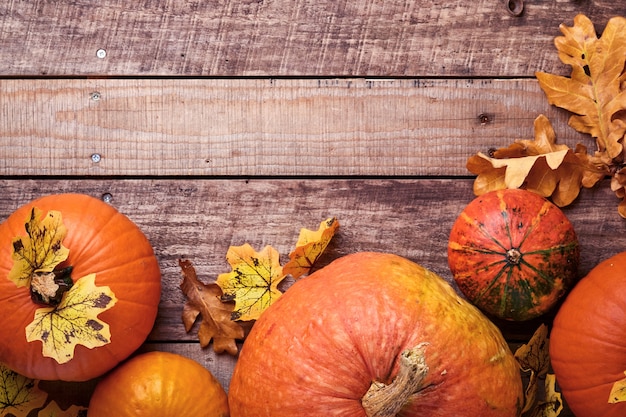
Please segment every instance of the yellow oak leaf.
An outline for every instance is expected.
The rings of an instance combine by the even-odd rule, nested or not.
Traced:
[[[258,319],[263,311],[279,298],[282,294],[277,285],[286,277],[280,264],[278,252],[270,246],[266,246],[262,251],[257,253],[248,243],[241,246],[231,246],[227,253],[226,258],[232,269],[229,273],[220,274],[216,281],[224,293],[223,300],[235,300],[235,306],[232,316],[233,320],[245,321]]]
[[[547,116],[541,115],[534,120],[534,140],[518,140],[506,148],[495,149],[491,152],[492,156],[488,156],[480,152],[467,159],[467,169],[477,176],[473,187],[475,195],[481,195],[494,190],[508,188],[524,188],[550,198],[560,207],[571,204],[579,194],[581,187],[592,187],[609,172],[602,166],[598,167],[588,155],[584,146],[579,145],[574,151],[565,145],[556,144],[556,135]]]
[[[569,122],[570,126],[580,132],[589,134],[595,138],[599,152],[606,152],[610,158],[620,157],[623,150],[622,140],[626,131],[626,125],[620,117],[614,120],[616,115],[626,109],[626,94],[622,88],[626,55],[626,17],[615,17],[609,20],[600,38],[598,38],[593,24],[586,16],[579,14],[574,19],[574,26],[559,25],[564,36],[560,36],[555,39],[555,44],[562,62],[572,67],[571,78],[540,72],[535,73],[540,85],[547,97],[550,104],[563,108],[573,113]]]
[[[25,417],[29,415],[31,411],[42,407],[49,395],[37,387],[37,381],[23,376],[11,370],[4,365],[0,363],[0,415],[4,416],[13,415],[17,417]]]
[[[286,275],[291,274],[295,280],[309,273],[314,264],[324,251],[334,235],[340,224],[334,216],[321,222],[317,231],[311,231],[302,227],[295,249],[289,254],[290,260],[283,267],[283,273]]]
[[[26,337],[29,342],[40,340],[43,344],[42,354],[47,357],[51,357],[61,364],[68,362],[73,358],[75,346],[79,344],[89,348],[93,348],[106,345],[110,342],[110,332],[109,325],[97,318],[98,314],[109,309],[115,305],[117,299],[108,286],[97,287],[95,283],[96,274],[90,274],[79,279],[75,283],[64,295],[60,303],[54,307],[45,307],[37,309],[33,320],[26,328]]]
[[[51,272],[60,263],[67,259],[70,250],[61,244],[67,232],[60,212],[51,210],[44,217],[41,210],[34,207],[25,223],[26,235],[13,238],[13,266],[7,277],[20,287],[29,285],[33,273],[37,271],[44,272]]]
[[[612,404],[626,401],[626,378],[624,378],[615,382],[612,387],[609,397],[608,402]],[[623,373],[626,374],[626,371]]]
[[[195,269],[189,260],[178,260],[182,271],[183,278],[180,287],[188,300],[183,309],[182,318],[187,332],[191,331],[192,327],[201,314],[202,320],[199,326],[198,335],[201,346],[206,348],[213,339],[213,350],[218,353],[226,352],[232,355],[236,355],[238,351],[236,339],[244,339],[244,331],[242,327],[231,319],[233,308],[233,303],[225,302],[221,300],[223,293],[220,287],[215,283],[206,284],[198,280]]]

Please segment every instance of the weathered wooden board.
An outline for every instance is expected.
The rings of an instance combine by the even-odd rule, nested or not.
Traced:
[[[579,141],[594,149],[595,145],[589,136],[580,135],[566,124],[570,114],[549,104],[535,79],[388,79],[106,79],[60,80],[0,80],[0,175],[182,175],[309,176],[332,175],[404,176],[425,175],[433,176],[468,175],[465,165],[468,157],[477,152],[509,145],[515,139],[533,139],[533,119],[545,113],[552,122],[559,141],[574,147]],[[92,155],[98,155],[97,163],[92,160]]]
[[[532,76],[536,70],[553,71],[564,70],[554,57],[552,39],[559,35],[558,24],[571,25],[576,14],[583,13],[590,17],[601,31],[609,17],[626,14],[626,3],[613,0],[578,1],[526,1],[524,13],[520,17],[510,16],[503,0],[446,0],[422,1],[388,0],[252,0],[238,1],[222,0],[146,1],[106,0],[91,2],[72,0],[50,1],[42,0],[30,1],[7,0],[0,5],[0,76],[60,76],[75,75],[138,76],[403,76]]]
[[[4,220],[19,205],[51,192],[78,192],[100,197],[109,193],[112,205],[132,219],[146,234],[154,246],[163,274],[163,293],[156,325],[142,351],[157,349],[176,352],[195,359],[212,371],[227,389],[236,358],[201,348],[195,335],[197,328],[186,334],[180,319],[185,298],[179,287],[181,278],[178,261],[182,256],[192,261],[203,281],[212,281],[220,273],[230,271],[224,257],[229,246],[249,243],[258,249],[268,244],[277,248],[284,260],[295,243],[300,227],[316,228],[321,220],[335,215],[341,225],[319,267],[346,253],[369,250],[393,252],[407,257],[433,270],[451,282],[445,254],[449,231],[457,215],[472,198],[471,179],[347,179],[343,180],[321,179],[203,179],[193,178],[171,179],[1,179],[0,186],[4,198],[0,200],[0,220]],[[576,203],[563,209],[577,229],[582,249],[581,277],[598,262],[626,248],[626,224],[616,213],[617,200],[604,181],[598,188],[583,191]],[[539,323],[551,321],[549,316],[526,324],[497,323],[512,344],[526,341]],[[94,382],[85,385],[67,384],[48,384],[50,389],[70,388],[76,401],[87,402]]]

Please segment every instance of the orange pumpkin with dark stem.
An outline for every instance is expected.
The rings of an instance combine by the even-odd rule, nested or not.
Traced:
[[[155,320],[161,292],[160,270],[149,241],[133,222],[110,205],[90,196],[78,194],[48,195],[20,207],[0,225],[0,357],[0,361],[18,373],[33,379],[79,381],[91,379],[104,373],[126,358],[142,344],[151,330]]]
[[[577,417],[626,417],[626,397],[624,393],[626,380],[626,252],[622,252],[598,264],[572,289],[557,313],[550,336],[550,356],[557,382],[568,405]],[[622,387],[621,398],[616,397],[621,393],[612,394],[613,388]]]
[[[178,354],[156,351],[135,356],[112,371],[98,383],[90,400],[87,417],[143,417],[166,416],[195,417],[229,417],[229,412],[227,395],[217,379],[205,368],[193,360]]]
[[[521,189],[504,189],[490,192],[476,198],[467,205],[452,226],[448,248],[448,263],[453,276],[459,288],[468,299],[486,313],[498,318],[517,321],[529,320],[540,316],[552,309],[571,287],[576,279],[579,260],[579,244],[573,226],[562,211],[557,206],[534,192]]]
[[[514,417],[519,415],[523,404],[522,383],[517,363],[498,329],[477,309],[457,295],[447,282],[432,272],[400,256],[380,253],[358,253],[343,257],[295,283],[257,319],[244,343],[230,383],[229,396],[231,415],[237,417],[347,416],[358,417],[402,416],[407,417]]]

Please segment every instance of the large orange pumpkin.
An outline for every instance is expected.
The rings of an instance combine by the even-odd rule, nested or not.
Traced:
[[[133,222],[110,205],[90,196],[77,194],[60,194],[42,197],[19,208],[0,225],[0,349],[0,361],[18,373],[33,379],[78,381],[91,379],[104,373],[126,358],[141,345],[151,330],[155,320],[161,291],[160,269],[149,241]],[[50,272],[46,270],[53,253],[61,253],[67,247],[66,258]],[[55,277],[55,282],[46,281],[41,288],[57,290],[53,295],[42,296],[40,287],[33,289],[40,277]],[[43,248],[45,253],[36,255],[34,248]],[[14,279],[16,271],[27,274]]]
[[[178,354],[156,351],[138,355],[121,364],[98,383],[90,400],[87,417],[153,417],[157,416],[170,417],[229,417],[227,395],[217,379],[205,368],[193,360]]]
[[[235,367],[229,390],[231,415],[235,417],[351,416],[356,417],[374,416],[433,417],[441,416],[476,417],[518,417],[522,404],[522,384],[518,365],[498,329],[476,308],[458,296],[447,282],[432,272],[400,256],[381,253],[357,253],[340,258],[290,287],[280,299],[263,313],[246,339]]]
[[[572,286],[576,278],[579,261],[579,244],[573,226],[562,211],[557,206],[534,192],[521,189],[504,189],[487,193],[474,199],[466,206],[453,225],[449,238],[448,261],[450,269],[459,288],[471,302],[490,315],[502,319],[520,321],[532,319],[549,312]]]
[[[567,403],[577,417],[626,417],[626,398],[622,388],[621,401],[611,394],[614,387],[626,386],[626,252],[622,252],[598,264],[570,292],[556,315],[550,337],[550,355],[557,382],[561,389]]]

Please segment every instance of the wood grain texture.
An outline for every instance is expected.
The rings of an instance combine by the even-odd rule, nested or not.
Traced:
[[[570,114],[549,105],[536,80],[410,79],[371,80],[365,79],[120,79],[74,80],[0,80],[0,175],[174,175],[313,176],[328,175],[439,176],[468,175],[465,165],[468,157],[477,152],[509,145],[515,139],[532,139],[533,121],[542,112],[552,120],[559,142],[574,147],[580,141],[592,149],[596,146],[589,136],[580,135],[566,125]],[[92,154],[100,155],[99,163],[92,162]]]
[[[536,70],[564,71],[555,56],[552,42],[561,23],[571,25],[575,14],[585,13],[601,28],[612,15],[626,15],[626,4],[615,0],[527,2],[522,17],[509,16],[502,0],[437,0],[426,2],[399,0],[248,0],[242,1],[220,0],[143,1],[107,0],[88,2],[75,0],[31,1],[8,0],[0,3],[0,76],[65,76],[69,75],[142,76],[421,76],[532,76]],[[96,57],[99,49],[107,51],[104,58]]]

